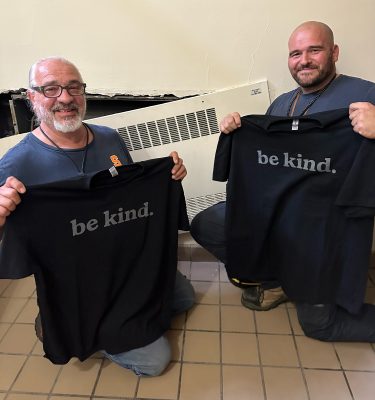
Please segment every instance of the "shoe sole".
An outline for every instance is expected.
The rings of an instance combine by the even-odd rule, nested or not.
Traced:
[[[244,299],[242,295],[241,298],[241,302],[243,306],[249,309],[257,311],[267,311],[277,307],[278,306],[283,303],[288,301],[288,298],[286,297],[282,297],[276,301],[272,303],[268,306],[264,307],[260,306],[258,306],[252,303],[247,303]]]

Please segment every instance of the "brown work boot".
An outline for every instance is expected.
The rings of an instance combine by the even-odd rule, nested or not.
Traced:
[[[278,287],[270,289],[264,289],[261,285],[249,287],[243,290],[241,298],[241,303],[246,307],[253,310],[262,311],[266,311],[272,309],[276,307],[280,304],[287,301],[288,299],[281,287]]]

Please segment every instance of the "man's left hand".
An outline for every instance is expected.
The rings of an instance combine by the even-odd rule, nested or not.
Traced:
[[[177,180],[182,180],[187,175],[187,171],[183,163],[183,160],[181,159],[176,151],[174,151],[168,156],[172,157],[175,165],[172,169],[172,179]]]
[[[356,102],[349,105],[349,117],[351,121],[354,131],[367,138],[371,139],[375,139],[375,105],[368,102]]]

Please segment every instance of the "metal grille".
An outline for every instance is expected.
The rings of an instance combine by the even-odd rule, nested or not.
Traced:
[[[221,201],[226,201],[226,192],[221,192],[219,193],[212,194],[186,199],[187,212],[190,222],[194,216],[199,212]]]
[[[177,142],[197,138],[204,136],[220,133],[217,121],[215,108],[211,108],[182,115],[179,115],[155,121],[151,121],[129,126],[118,128],[118,132],[125,142],[129,151],[138,150]]]

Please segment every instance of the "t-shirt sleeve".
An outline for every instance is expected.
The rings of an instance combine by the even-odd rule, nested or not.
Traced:
[[[368,139],[364,138],[362,143],[357,153],[356,157],[336,199],[335,205],[344,207],[346,216],[349,217],[367,217],[375,215],[375,181],[374,177],[375,171],[375,140]]]

